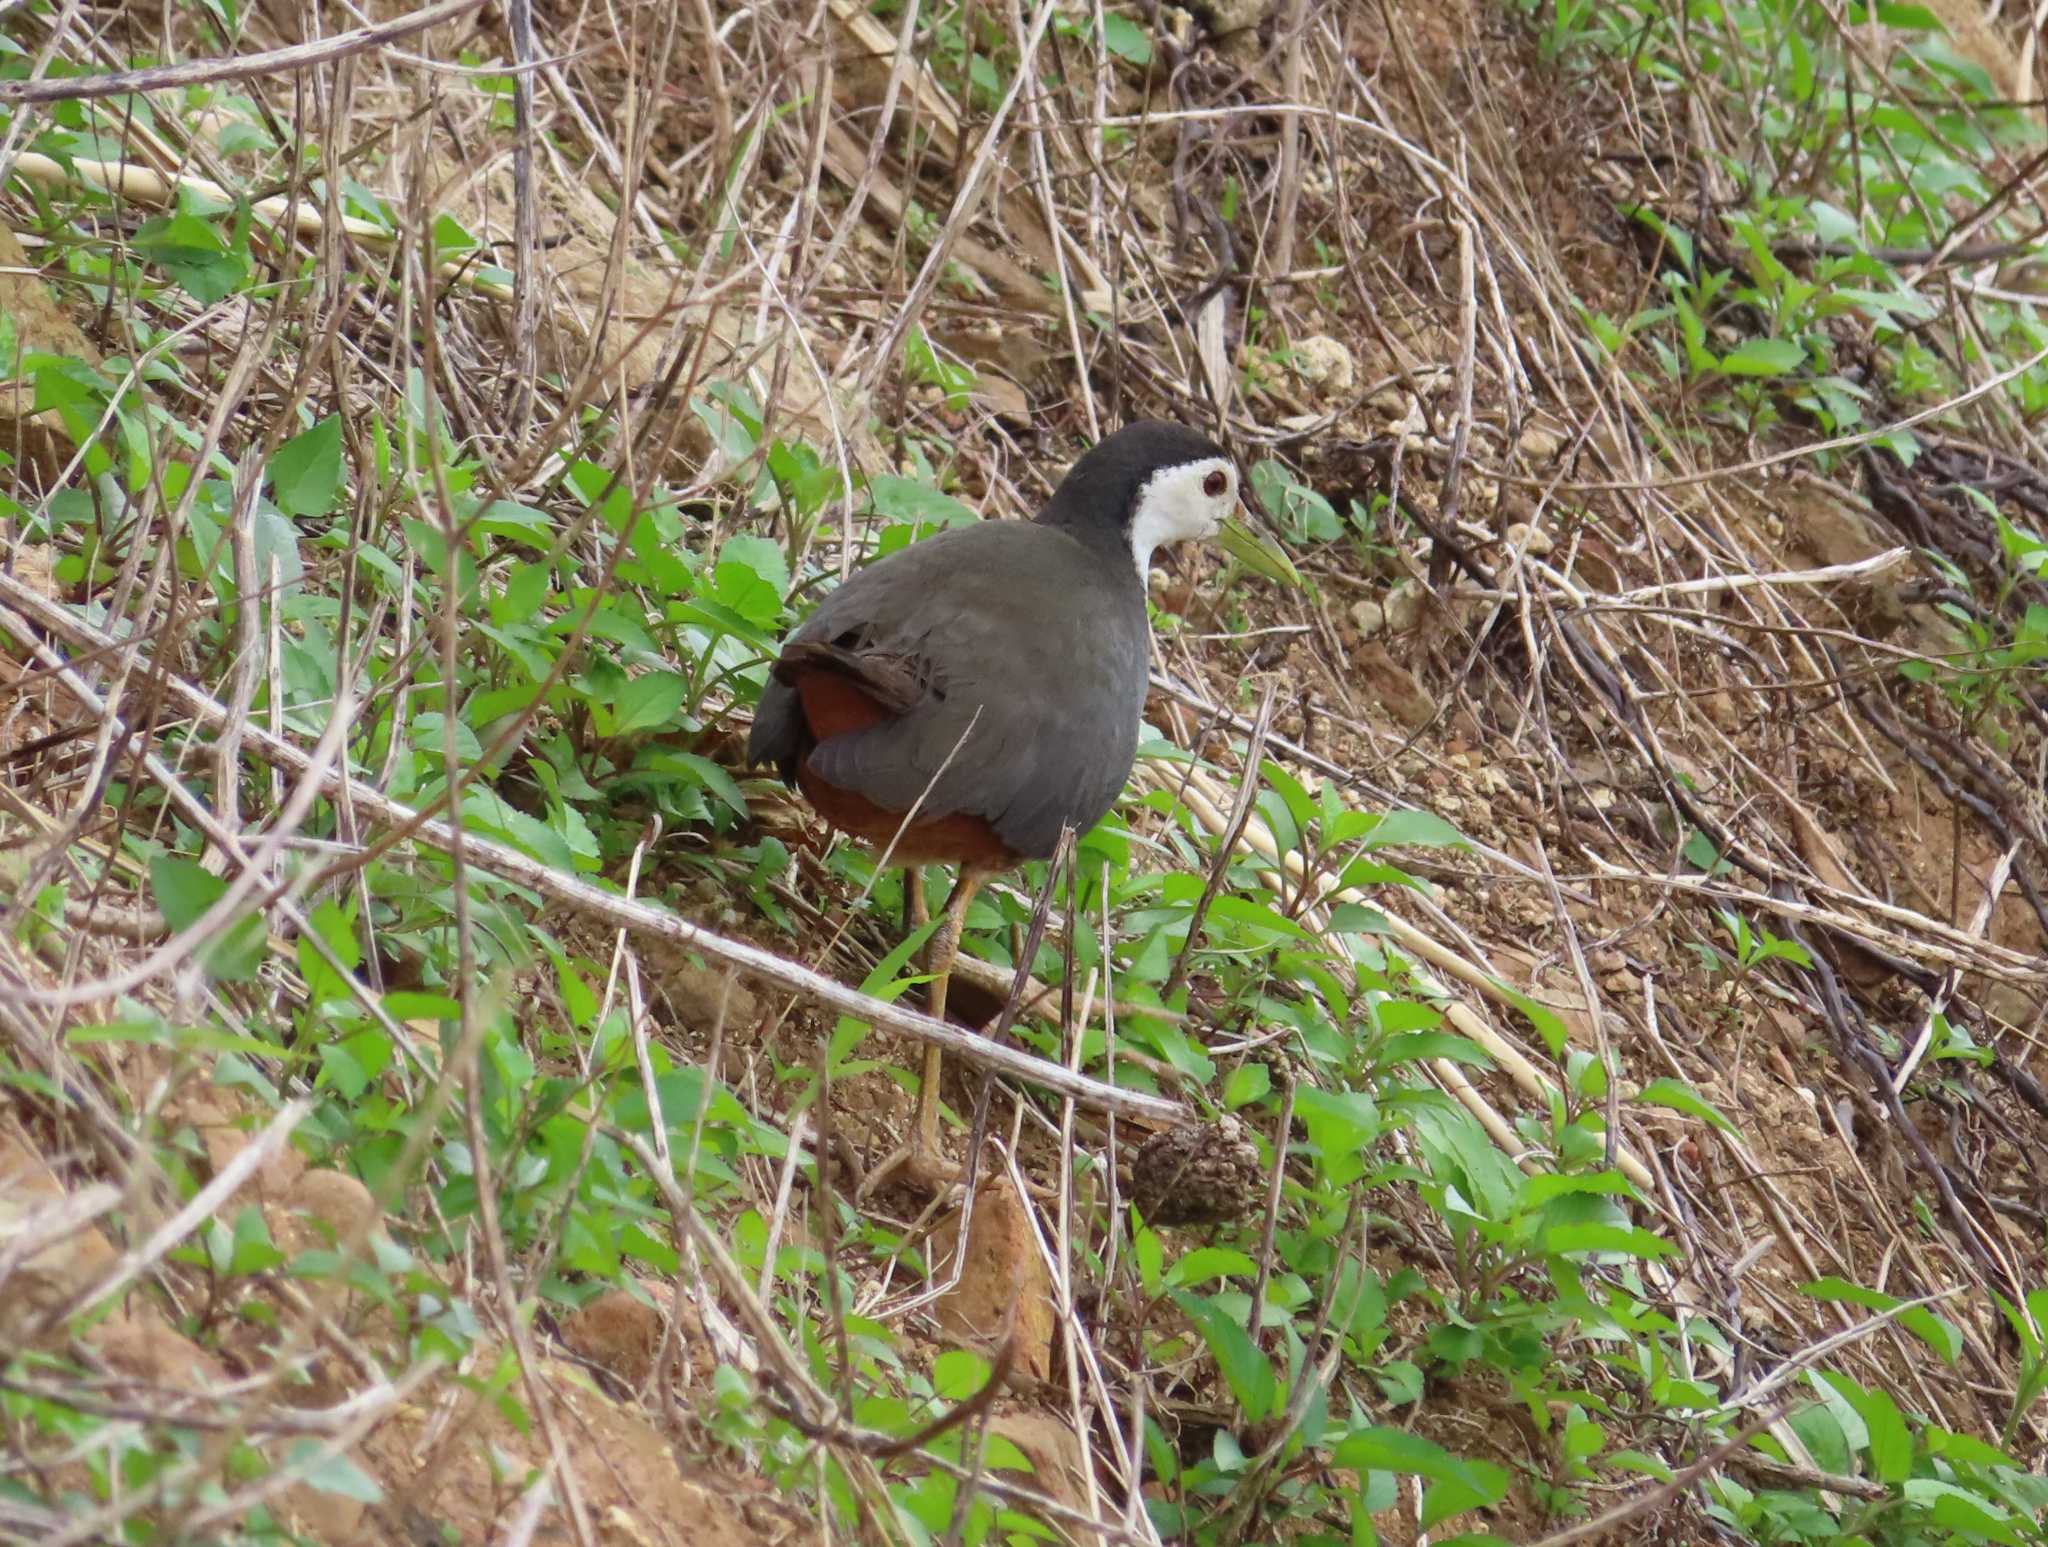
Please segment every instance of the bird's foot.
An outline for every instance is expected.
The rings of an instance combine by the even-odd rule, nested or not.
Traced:
[[[867,1173],[856,1189],[856,1202],[863,1202],[886,1186],[899,1185],[933,1196],[942,1195],[963,1180],[963,1170],[923,1143],[913,1141],[900,1147]]]

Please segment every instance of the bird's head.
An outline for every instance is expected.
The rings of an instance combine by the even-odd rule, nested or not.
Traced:
[[[1238,521],[1240,481],[1237,464],[1222,447],[1195,430],[1163,421],[1138,421],[1107,437],[1074,464],[1038,520],[1068,528],[1093,543],[1120,548],[1131,555],[1141,586],[1155,551],[1166,544],[1222,536],[1231,553],[1266,547]],[[1270,560],[1253,565],[1263,573],[1273,573]]]

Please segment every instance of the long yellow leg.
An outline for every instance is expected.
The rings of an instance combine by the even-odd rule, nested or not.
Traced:
[[[911,1140],[870,1173],[859,1190],[863,1198],[899,1172],[914,1185],[934,1192],[958,1178],[958,1169],[941,1160],[941,1099],[942,1051],[935,1044],[926,1048],[916,1121]],[[965,915],[974,897],[994,871],[965,865],[948,899],[941,924],[927,945],[926,966],[929,976],[929,1013],[936,1019],[944,1020],[950,973],[957,955]],[[914,918],[923,912],[921,885],[912,900]]]
[[[906,933],[911,933],[930,921],[922,866],[912,865],[905,870],[905,897],[907,913]]]

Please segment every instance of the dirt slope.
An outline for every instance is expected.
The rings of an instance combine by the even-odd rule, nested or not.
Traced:
[[[1185,1539],[1341,1538],[1347,1493],[1400,1467],[1285,1447],[1279,1411],[1255,1419],[1199,1307],[1141,1290],[1112,1186],[1142,1187],[1160,1118],[999,1099],[972,1215],[822,1189],[809,1157],[847,1183],[902,1133],[915,1039],[878,1034],[815,1100],[819,1054],[845,1027],[793,979],[728,973],[730,940],[859,986],[897,944],[893,893],[736,758],[765,642],[900,521],[1031,510],[1079,445],[1139,413],[1218,427],[1306,581],[1282,588],[1190,552],[1158,573],[1153,737],[1207,764],[1147,758],[1113,838],[1132,884],[1113,909],[1127,1043],[1117,1080],[1213,1120],[1228,1088],[1258,1088],[1219,1153],[1248,1149],[1245,1218],[1172,1239],[1257,1296],[1323,1282],[1273,1239],[1314,1211],[1301,1091],[1343,1087],[1280,965],[1267,1000],[1206,961],[1171,1015],[1140,965],[1161,909],[1216,874],[1324,943],[1370,907],[1370,945],[1344,960],[1361,1025],[1382,967],[1487,1060],[1418,1054],[1417,1080],[1532,1173],[1553,1161],[1552,1103],[1596,1118],[1638,1219],[1677,1249],[1630,1281],[1661,1314],[1701,1326],[1699,1380],[1781,1444],[1713,1463],[1748,1486],[1864,1497],[1759,1377],[1813,1359],[2037,1470],[2048,1457],[2000,1310],[2041,1283],[2048,886],[2039,662],[1965,698],[1898,666],[1976,650],[1970,626],[2048,604],[2003,565],[1996,518],[2043,526],[2030,420],[1935,421],[1911,465],[1870,441],[1832,451],[1813,410],[1733,413],[1705,390],[1599,354],[1586,318],[1631,319],[1663,299],[1674,246],[1634,218],[1732,204],[1733,121],[1610,60],[1546,57],[1542,19],[1469,3],[1139,9],[1098,33],[1084,10],[948,8],[904,51],[898,9],[548,4],[526,44],[495,6],[285,72],[156,94],[103,167],[69,118],[39,119],[0,201],[0,340],[22,361],[0,390],[0,780],[8,1078],[0,1182],[10,1392],[83,1395],[77,1454],[40,1411],[6,1527],[101,1539],[133,1519],[170,1538],[264,1520],[322,1541],[785,1542],[827,1507],[874,1539],[943,1538],[958,1490],[1088,1540],[1178,1539],[1137,1501],[1187,1508]],[[1719,1440],[1599,1397],[1448,1360],[1419,1298],[1388,1310],[1385,1348],[1418,1383],[1343,1368],[1329,1402],[1514,1473],[1505,1495],[1444,1525],[1530,1542],[1634,1496],[1616,1540],[1704,1540],[1703,1496],[1614,1474],[1582,1497],[1549,1420],[1610,1401],[1608,1445],[1686,1468]],[[1277,795],[1222,853],[1250,739],[1333,813],[1429,812],[1465,841],[1397,851],[1419,887],[1291,873]],[[321,33],[265,7],[229,49],[196,12],[130,8],[105,39],[22,31],[72,68],[259,54]],[[1465,1252],[1423,1184],[1361,1207],[1359,1262],[1468,1310]],[[356,751],[359,794],[281,819],[301,775],[263,735],[313,747],[365,633],[364,715],[420,701]],[[157,225],[171,188],[295,199],[295,236],[257,239],[239,285],[206,290],[207,238]],[[410,846],[365,855],[443,791],[441,683],[471,691],[473,873]],[[270,906],[246,974],[177,947],[227,879],[250,875]],[[453,635],[428,603],[442,510],[481,510],[460,539],[501,602]],[[981,1025],[1007,995],[1033,899],[1021,879],[971,917]],[[123,371],[137,351],[161,353],[103,412],[157,471],[118,489],[96,400],[62,395],[42,353]],[[314,515],[254,470],[330,418],[352,475]],[[1911,1330],[1799,1288],[1826,1278],[1939,1307],[1959,1345],[1943,1362]],[[1099,1001],[1094,942],[1059,930],[1031,966]],[[655,898],[713,939],[626,931],[604,892]],[[298,533],[303,582],[261,535],[192,557],[259,508]],[[1733,1126],[1580,1082],[1591,1058],[1620,1092],[1679,1081]],[[634,722],[625,683],[673,669],[690,679],[667,713]],[[1025,1051],[1062,1058],[1056,992],[1023,1001]],[[530,728],[499,700],[531,662],[554,694]],[[371,1019],[322,1022],[345,977],[393,998]],[[1418,1491],[1373,1514],[1385,1541],[1420,1540]],[[532,60],[530,165],[502,65]],[[157,1437],[124,1466],[94,1424],[118,1417]],[[295,184],[284,149],[305,141],[341,187]],[[1226,1450],[1257,1462],[1206,1494],[1186,1478]],[[1323,1357],[1291,1322],[1250,1357]],[[1760,309],[1719,314],[1712,347],[1739,351]],[[1428,1172],[1427,1144],[1388,1130],[1383,1160]],[[492,840],[553,858],[548,879],[508,871]],[[970,1123],[982,1088],[954,1059],[948,1105]],[[750,615],[743,553],[785,582]],[[1296,1151],[1267,1200],[1273,1136],[1291,1115]],[[270,586],[295,603],[259,622],[233,599]],[[637,1152],[655,1091],[674,1152]],[[710,579],[661,592],[664,550]],[[1846,359],[1882,330],[1831,320]],[[1559,1359],[1590,1321],[1540,1324]],[[271,713],[282,683],[319,707]]]

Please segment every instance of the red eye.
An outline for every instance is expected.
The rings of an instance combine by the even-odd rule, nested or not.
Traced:
[[[1205,479],[1202,487],[1204,494],[1212,498],[1217,498],[1223,495],[1228,485],[1227,475],[1221,469],[1210,473]]]

